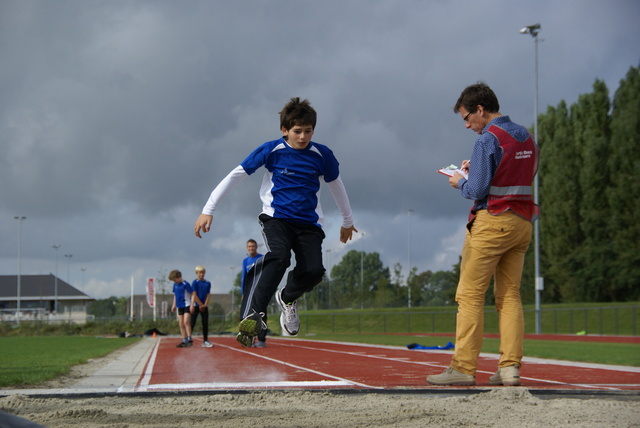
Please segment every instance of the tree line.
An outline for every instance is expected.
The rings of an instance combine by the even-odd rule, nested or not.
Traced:
[[[540,231],[541,239],[541,266],[545,280],[544,302],[634,301],[640,298],[640,168],[640,75],[638,67],[631,67],[611,101],[606,84],[596,79],[591,93],[582,95],[569,108],[564,100],[539,116],[539,143],[542,150],[539,175],[541,215]]]

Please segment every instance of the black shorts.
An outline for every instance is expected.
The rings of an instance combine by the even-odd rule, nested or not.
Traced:
[[[189,307],[186,307],[182,308],[178,308],[178,314],[180,315],[184,315],[186,313],[190,313]]]

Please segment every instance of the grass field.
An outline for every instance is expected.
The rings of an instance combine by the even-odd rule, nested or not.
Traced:
[[[640,366],[640,345],[636,344],[589,342],[577,342],[541,340],[525,340],[524,349],[525,356],[552,359],[619,365],[632,366]],[[449,341],[454,342],[456,337],[436,336],[389,335],[371,334],[330,334],[328,335],[315,335],[307,337],[300,337],[305,339],[338,341],[373,344],[397,346],[405,346],[411,343],[417,343],[424,346],[443,346]],[[499,353],[499,339],[485,338],[483,344],[481,352],[488,353]]]
[[[117,349],[135,342],[138,338],[108,338],[73,336],[46,336],[44,337],[5,337],[0,339],[0,387],[34,385],[68,373],[71,366],[86,363],[89,359],[101,357]]]

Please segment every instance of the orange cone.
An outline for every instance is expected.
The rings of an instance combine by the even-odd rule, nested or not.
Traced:
[[[152,335],[152,338],[156,338],[156,332],[154,331]]]

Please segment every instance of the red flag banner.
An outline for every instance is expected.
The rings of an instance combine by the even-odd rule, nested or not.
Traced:
[[[147,284],[147,301],[150,307],[153,308],[154,306],[154,280],[153,278],[149,278]]]

